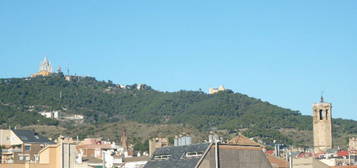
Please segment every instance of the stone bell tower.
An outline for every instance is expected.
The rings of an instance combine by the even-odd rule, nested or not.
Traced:
[[[321,100],[319,103],[313,104],[313,135],[314,151],[315,153],[326,152],[327,150],[332,148],[332,104],[330,103],[324,102],[323,96],[322,98],[321,96]]]

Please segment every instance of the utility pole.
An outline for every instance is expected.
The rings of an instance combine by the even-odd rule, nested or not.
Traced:
[[[218,153],[219,155],[218,150],[218,141],[216,138],[215,143],[215,168],[219,168],[219,156]]]
[[[293,166],[292,153],[290,151],[288,155],[289,155],[289,168],[293,168]]]
[[[105,165],[105,151],[102,151],[102,167],[105,168],[106,168]]]

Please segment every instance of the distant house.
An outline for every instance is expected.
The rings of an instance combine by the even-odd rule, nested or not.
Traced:
[[[0,130],[0,145],[2,146],[1,163],[17,163],[34,162],[38,160],[38,152],[44,148],[49,145],[54,144],[54,143],[46,138],[41,136],[34,132],[29,130]]]
[[[84,118],[84,116],[79,114],[66,114],[68,115],[63,115],[61,118],[65,120],[83,120]]]
[[[39,112],[39,114],[47,118],[54,119],[55,119],[59,120],[60,118],[60,112],[58,111],[41,111],[43,112]]]
[[[153,155],[144,168],[216,168],[216,161],[218,161],[217,164],[222,168],[272,168],[272,167],[261,148],[260,147],[252,146],[230,145],[226,144],[222,145],[218,145],[218,155],[215,154],[216,145],[212,143],[208,143],[204,144],[198,144],[183,146],[164,147],[156,150]]]
[[[93,158],[102,159],[103,155],[103,151],[108,150],[114,149],[118,149],[119,151],[119,146],[118,146],[113,143],[105,141],[103,141],[99,138],[86,138],[77,145],[76,148],[79,151],[81,151],[83,157],[86,158]],[[120,149],[121,152],[124,149]]]

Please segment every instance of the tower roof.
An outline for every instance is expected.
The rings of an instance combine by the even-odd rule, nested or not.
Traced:
[[[43,63],[47,63],[48,65],[49,62],[46,56],[45,55],[43,62]]]
[[[52,67],[48,59],[47,58],[46,56],[40,64],[40,71],[52,72]]]

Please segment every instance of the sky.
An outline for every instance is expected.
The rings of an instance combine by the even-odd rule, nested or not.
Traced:
[[[119,84],[127,84],[142,83],[147,84],[160,91],[203,90],[221,85],[236,92],[242,93],[282,107],[300,111],[302,114],[311,115],[312,104],[319,101],[322,92],[327,102],[333,103],[333,114],[334,118],[357,119],[357,77],[357,0],[351,0],[294,0],[290,1],[282,0],[253,0],[249,1],[229,0],[216,1],[206,0],[181,0],[177,1],[159,0],[73,0],[0,0],[0,78],[19,77],[26,77],[38,71],[39,62],[46,56],[57,70],[60,65],[65,73],[92,76],[99,80],[109,80]]]

